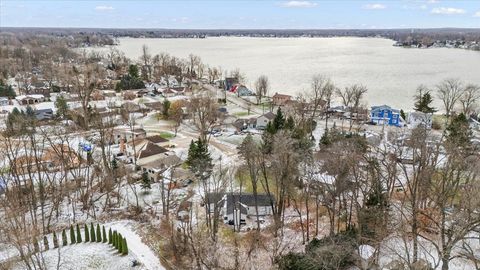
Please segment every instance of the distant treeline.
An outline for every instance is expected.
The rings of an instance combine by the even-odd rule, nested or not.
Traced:
[[[5,27],[0,30],[1,34],[11,33],[36,34],[41,34],[60,37],[70,37],[71,41],[69,45],[78,46],[94,46],[111,45],[115,43],[115,38],[121,37],[146,38],[200,38],[222,36],[276,37],[333,37],[337,36],[370,37],[382,37],[391,39],[396,41],[419,40],[425,39],[432,40],[447,40],[480,41],[480,28],[450,28],[428,29],[293,29],[289,30],[271,29],[248,29],[244,30],[240,29],[105,29],[83,28],[11,28]]]

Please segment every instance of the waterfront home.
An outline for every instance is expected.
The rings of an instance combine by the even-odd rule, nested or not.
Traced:
[[[258,117],[256,121],[256,128],[259,129],[265,129],[268,123],[274,119],[276,115],[275,114],[271,112],[268,112]]]
[[[400,111],[398,109],[394,109],[387,105],[383,105],[379,106],[373,106],[371,107],[370,118],[371,122],[372,122],[379,125],[384,125],[399,126],[397,127],[403,126],[404,119],[402,119],[400,115]]]
[[[425,127],[429,129],[432,127],[432,114],[430,113],[425,113],[416,111],[414,112],[410,112],[408,115],[408,119],[407,121],[409,128],[415,128],[420,126]]]
[[[272,102],[274,106],[283,106],[291,100],[292,100],[292,96],[284,94],[275,93],[275,94],[272,98]]]

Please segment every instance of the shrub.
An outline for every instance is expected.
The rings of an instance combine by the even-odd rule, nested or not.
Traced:
[[[53,232],[53,242],[54,248],[58,248],[59,246],[58,240],[57,236],[55,232]]]
[[[123,238],[123,242],[122,247],[123,249],[122,254],[124,255],[128,255],[128,248],[126,238]]]
[[[90,230],[90,238],[91,242],[95,242],[96,240],[95,231],[93,223],[91,223]]]
[[[113,237],[111,228],[109,229],[108,240],[108,244],[112,244],[113,242],[112,236]]]
[[[44,248],[45,250],[49,250],[49,245],[48,241],[47,236],[44,236],[43,239]]]
[[[63,246],[67,246],[68,245],[66,233],[65,229],[63,229],[62,234],[62,242]]]
[[[77,237],[76,240],[77,243],[81,243],[82,242],[82,238],[80,228],[78,224],[76,226]]]
[[[102,237],[103,243],[106,243],[107,242],[107,238],[106,231],[104,226],[102,226]]]
[[[89,242],[90,240],[90,236],[88,228],[88,225],[86,224],[84,224],[84,228],[85,242]]]
[[[70,240],[71,244],[75,244],[76,243],[75,234],[73,227],[73,225],[71,225],[70,228]]]
[[[96,237],[96,242],[102,242],[102,236],[99,224],[98,223],[96,229],[96,233],[97,239]]]

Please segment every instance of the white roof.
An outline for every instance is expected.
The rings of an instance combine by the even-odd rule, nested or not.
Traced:
[[[15,99],[18,100],[22,100],[26,98],[30,98],[39,99],[44,98],[44,95],[40,94],[34,94],[30,95],[21,95],[16,97]]]

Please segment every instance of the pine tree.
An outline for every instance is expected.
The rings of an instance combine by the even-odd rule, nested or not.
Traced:
[[[122,247],[123,249],[122,254],[124,255],[128,255],[128,247],[127,243],[126,238],[123,238],[123,242]]]
[[[58,240],[57,236],[55,232],[53,232],[53,242],[54,248],[58,248],[59,246]]]
[[[85,242],[89,242],[90,240],[90,236],[88,228],[88,225],[86,224],[84,224],[84,228]]]
[[[197,157],[197,143],[193,140],[191,140],[191,141],[188,152],[188,156],[186,162],[186,163],[188,166],[192,166],[194,163]]]
[[[277,110],[277,112],[275,117],[273,120],[273,125],[275,132],[275,133],[280,130],[284,128],[285,126],[285,118],[283,115],[281,108],[279,107]]]
[[[113,238],[111,227],[109,230],[108,238],[108,242],[109,244],[113,244],[113,241],[112,236]]]
[[[73,225],[71,225],[70,228],[70,240],[71,244],[75,244],[76,242],[75,237],[75,233],[73,227]]]
[[[90,240],[91,242],[95,242],[96,240],[95,233],[95,229],[93,223],[91,223],[90,230]]]
[[[102,242],[102,237],[101,230],[99,225],[98,223],[96,229],[96,233],[97,239],[96,237],[96,242]]]
[[[63,246],[67,246],[68,245],[66,233],[65,229],[63,229],[62,234],[62,242]]]
[[[47,237],[48,236],[44,236],[43,238],[44,250],[49,250],[49,243]]]
[[[437,111],[434,107],[430,106],[433,101],[433,99],[428,89],[423,89],[422,86],[417,89],[418,94],[415,97],[415,99],[414,110],[425,113],[433,113]]]
[[[106,243],[107,241],[107,236],[106,231],[104,226],[102,226],[102,237],[103,243]]]
[[[78,223],[76,226],[77,237],[76,240],[77,243],[81,243],[82,242],[82,238],[80,228]]]

